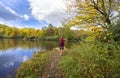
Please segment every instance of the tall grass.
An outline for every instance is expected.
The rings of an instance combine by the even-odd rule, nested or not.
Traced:
[[[120,44],[114,43],[108,44],[110,43],[95,42],[94,43],[90,44],[92,43],[80,43],[80,45],[77,45],[72,47],[70,52],[63,57],[60,62],[60,64],[63,70],[67,77],[68,78],[119,78],[120,76],[120,60],[119,62],[120,58]]]
[[[39,52],[41,53],[37,53],[33,56],[32,60],[31,58],[28,62],[23,62],[17,70],[16,73],[16,78],[37,78],[41,77],[43,69],[45,68],[46,64],[49,60],[49,59],[53,52]]]

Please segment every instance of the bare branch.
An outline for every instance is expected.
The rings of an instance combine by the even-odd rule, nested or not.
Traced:
[[[98,0],[97,1],[97,2],[96,4],[94,0],[89,0],[93,3],[93,7],[99,12],[103,15],[105,15],[103,11],[98,7]]]
[[[111,3],[112,3],[111,0],[109,0],[109,4],[108,15],[112,14],[111,13],[112,6]]]

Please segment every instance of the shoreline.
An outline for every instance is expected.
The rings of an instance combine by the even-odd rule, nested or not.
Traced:
[[[33,78],[40,78],[38,77],[42,78],[40,77],[45,78],[50,78],[48,77],[54,78],[52,77],[58,78],[62,78],[60,77],[64,78],[65,73],[64,75],[62,71],[62,70],[59,64],[59,63],[61,59],[61,57],[65,55],[63,54],[68,51],[65,47],[65,49],[62,56],[61,56],[59,50],[59,48],[54,48],[53,50],[45,51],[43,51],[35,53],[31,59],[27,61],[22,63],[18,69],[16,71],[16,77],[19,78],[24,78],[28,77]],[[52,73],[51,71],[52,69]]]
[[[38,41],[36,40],[41,41],[58,41],[58,39],[46,39],[48,38],[44,39],[30,39],[18,38],[14,38],[10,37],[12,38],[0,38],[1,39],[7,39],[18,40],[22,40],[27,41],[25,40],[34,41]],[[83,40],[80,39],[65,39],[65,41],[70,42],[78,42]]]

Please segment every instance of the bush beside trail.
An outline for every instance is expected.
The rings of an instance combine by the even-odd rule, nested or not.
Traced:
[[[96,31],[85,39],[84,41],[81,41],[79,45],[75,45],[69,50],[70,52],[64,55],[59,64],[60,64],[65,74],[66,74],[67,78],[120,78],[120,45],[120,21],[117,22],[119,23],[111,25],[106,31]]]

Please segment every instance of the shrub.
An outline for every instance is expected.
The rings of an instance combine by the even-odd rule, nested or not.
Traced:
[[[120,57],[120,44],[114,43],[111,44],[107,43],[97,42],[95,43],[80,43],[80,45],[74,46],[73,47],[69,53],[64,56],[60,62],[60,64],[63,70],[67,77],[68,78],[119,78],[120,76],[120,61],[119,63]]]
[[[115,24],[111,24],[113,25],[109,26],[108,31],[108,35],[107,33],[108,37],[109,37],[115,40],[116,41],[120,41],[120,21],[119,21]]]

